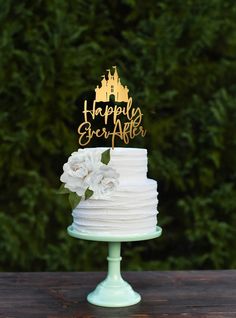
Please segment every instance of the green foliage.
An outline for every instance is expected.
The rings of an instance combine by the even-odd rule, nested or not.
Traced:
[[[63,164],[70,153],[78,147],[76,131],[80,120],[83,99],[94,91],[100,76],[109,67],[117,65],[123,82],[128,85],[135,106],[141,106],[144,113],[144,123],[148,130],[147,137],[133,139],[129,146],[147,147],[149,151],[149,177],[159,180],[159,222],[163,229],[163,237],[146,242],[128,243],[124,246],[124,269],[138,269],[231,268],[236,266],[235,232],[236,224],[236,67],[236,4],[229,0],[196,0],[182,1],[156,0],[142,1],[138,0],[108,1],[103,0],[87,1],[83,0],[27,1],[0,0],[0,21],[1,25],[0,48],[0,192],[0,270],[8,271],[27,270],[94,270],[105,268],[106,244],[73,239],[67,235],[66,228],[72,221],[66,196],[56,195]],[[89,146],[102,145],[100,140]]]
[[[94,192],[88,188],[87,188],[84,195],[85,195],[85,200],[89,199],[93,194]]]
[[[65,185],[66,184],[62,183],[58,191],[58,194],[69,194],[70,192],[70,190],[66,188],[65,189]]]
[[[72,210],[76,208],[75,207],[80,203],[82,197],[77,195],[75,192],[70,192],[69,197],[69,202]]]
[[[104,151],[101,156],[101,162],[106,165],[110,162],[110,149],[108,149]]]

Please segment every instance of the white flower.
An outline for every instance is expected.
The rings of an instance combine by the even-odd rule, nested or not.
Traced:
[[[117,187],[119,183],[118,181],[119,175],[114,169],[103,164],[100,168],[100,169],[95,172],[89,176],[88,177],[87,181],[89,184],[89,188],[94,192],[93,197],[93,198],[98,199],[104,199],[109,198],[111,194]]]
[[[119,175],[114,169],[106,165],[101,162],[101,158],[102,152],[98,150],[91,149],[80,149],[76,152],[73,152],[69,158],[67,163],[64,164],[63,169],[64,171],[60,178],[61,182],[64,182],[64,187],[75,193],[80,196],[84,199],[85,192],[87,188],[93,191],[92,197],[96,199],[105,199],[109,197],[113,191],[117,188]]]
[[[73,152],[69,158],[67,163],[64,164],[63,169],[64,171],[60,178],[61,182],[65,183],[65,188],[69,189],[72,192],[76,192],[78,196],[82,196],[89,185],[87,184],[86,179],[88,175],[98,170],[101,165],[102,165],[101,160],[101,153],[98,151],[89,151],[89,149],[80,149],[76,152]]]

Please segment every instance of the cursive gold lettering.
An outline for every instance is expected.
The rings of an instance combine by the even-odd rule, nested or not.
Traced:
[[[84,122],[78,127],[79,141],[80,146],[86,146],[91,140],[94,137],[100,138],[103,137],[107,139],[111,136],[112,148],[114,148],[116,138],[120,138],[125,144],[128,144],[130,140],[139,135],[144,136],[146,135],[146,131],[141,124],[143,115],[139,106],[136,108],[132,107],[132,98],[130,97],[127,102],[125,106],[119,106],[115,105],[114,107],[107,105],[104,107],[97,107],[95,99],[93,102],[92,110],[88,108],[87,100],[84,101],[84,108],[83,112],[84,118]],[[102,117],[104,120],[104,124],[106,126],[98,129],[92,129],[92,125],[89,120],[89,115],[92,120],[94,120],[98,117]],[[112,131],[107,130],[107,125],[110,117],[114,126]],[[120,119],[121,115],[125,116],[129,121],[122,123]]]

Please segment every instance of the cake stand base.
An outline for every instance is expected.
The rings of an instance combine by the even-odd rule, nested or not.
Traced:
[[[122,279],[116,282],[115,284],[107,279],[106,278],[103,282],[99,283],[95,290],[88,295],[87,298],[88,302],[95,305],[107,307],[123,307],[130,306],[136,304],[141,301],[141,296],[136,292],[132,288],[127,282]]]
[[[138,241],[150,239],[155,238],[161,235],[162,231],[161,227],[157,227],[155,232],[139,235],[117,236],[97,235],[93,235],[79,232],[74,230],[72,226],[69,226],[67,230],[69,235],[73,237],[89,240],[97,241],[101,241],[108,242],[108,271],[107,276],[104,281],[98,284],[94,291],[91,292],[87,297],[88,302],[95,305],[107,307],[123,307],[130,306],[136,304],[141,300],[141,296],[136,292],[132,288],[122,277],[120,271],[120,263],[122,259],[121,254],[121,242],[134,241]]]

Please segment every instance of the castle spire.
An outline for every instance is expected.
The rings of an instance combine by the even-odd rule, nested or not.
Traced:
[[[115,66],[112,67],[115,69],[113,76],[114,76],[114,80],[118,81],[118,76],[117,67]]]
[[[105,86],[106,81],[105,76],[105,75],[100,76],[102,77],[102,81],[101,79],[102,86]]]
[[[111,79],[111,74],[110,69],[107,69],[108,73],[108,80]]]

